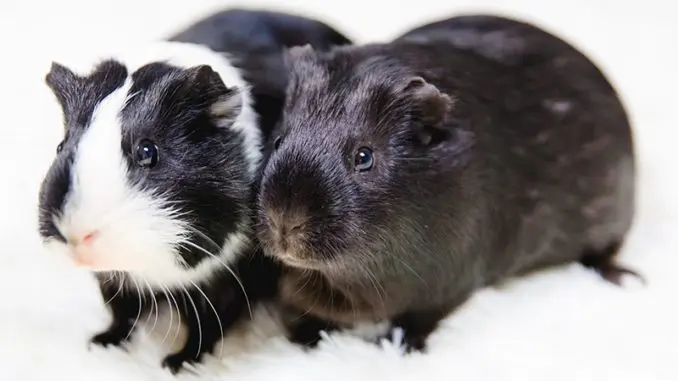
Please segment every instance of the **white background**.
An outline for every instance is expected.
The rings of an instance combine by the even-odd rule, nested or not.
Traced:
[[[289,0],[285,1],[247,1],[247,6],[298,12],[328,22],[357,42],[386,41],[416,25],[455,14],[484,11],[522,17],[561,35],[595,59],[622,94],[634,124],[640,161],[640,207],[636,226],[621,258],[648,278],[648,287],[613,288],[576,264],[515,282],[500,290],[484,290],[456,315],[449,318],[431,339],[431,354],[401,359],[390,349],[382,350],[341,335],[309,356],[274,338],[247,354],[239,353],[240,342],[231,344],[223,360],[209,359],[202,379],[323,380],[365,379],[490,380],[592,380],[609,379],[678,380],[678,210],[675,147],[678,140],[678,57],[678,31],[671,1],[547,1],[543,0],[475,1],[353,1]],[[79,55],[166,36],[209,12],[239,3],[220,1],[61,1],[5,1],[0,6],[0,177],[0,380],[52,379],[168,380],[172,377],[157,366],[161,354],[150,340],[140,339],[129,352],[84,348],[88,335],[106,325],[107,316],[89,276],[70,268],[41,250],[34,229],[38,185],[60,138],[62,116],[42,81],[51,60],[74,61]]]

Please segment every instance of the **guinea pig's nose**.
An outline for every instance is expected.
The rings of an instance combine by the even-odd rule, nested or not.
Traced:
[[[80,238],[76,237],[72,237],[67,241],[71,244],[77,246],[81,245],[86,246],[88,246],[92,244],[92,243],[96,238],[98,234],[98,231],[94,230],[80,236]]]
[[[294,235],[300,233],[302,229],[303,225],[303,221],[298,218],[283,218],[282,231],[283,235]]]
[[[82,244],[87,245],[91,244],[95,238],[97,234],[97,233],[95,230],[84,235],[81,241]]]
[[[268,214],[270,223],[270,227],[273,231],[275,236],[281,241],[287,241],[299,235],[303,232],[303,228],[306,222],[306,218],[299,214],[285,213],[286,212],[280,213],[269,209]]]
[[[278,220],[277,224],[277,228],[281,236],[285,237],[301,233],[304,223],[304,219],[300,215],[292,214],[284,214]]]

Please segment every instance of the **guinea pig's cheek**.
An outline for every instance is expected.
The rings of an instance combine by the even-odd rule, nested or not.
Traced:
[[[85,243],[81,243],[70,248],[71,258],[75,265],[81,267],[94,271],[128,271],[133,269],[134,267],[127,255],[129,255],[125,249],[124,239],[116,239],[110,240],[111,236],[107,230],[99,233],[93,241]]]
[[[166,279],[167,274],[176,274],[182,270],[177,261],[174,249],[163,240],[152,239],[152,236],[136,237],[127,234],[126,239],[121,239],[115,242],[108,248],[110,251],[110,259],[107,263],[112,266],[117,270],[130,272],[138,276],[139,278],[152,283],[163,282],[170,282],[173,278]]]
[[[43,246],[50,255],[54,255],[58,257],[58,260],[63,260],[71,264],[73,259],[73,253],[69,246],[62,242],[55,239],[49,239],[44,242]]]

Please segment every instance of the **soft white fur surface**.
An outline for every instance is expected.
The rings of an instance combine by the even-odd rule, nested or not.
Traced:
[[[622,261],[641,272],[649,281],[645,288],[630,280],[625,288],[615,288],[578,265],[566,266],[480,292],[444,323],[430,339],[430,354],[401,357],[395,347],[386,344],[382,350],[345,334],[332,335],[317,351],[307,354],[285,342],[276,332],[277,327],[260,308],[257,325],[238,331],[225,344],[220,358],[210,357],[196,375],[184,371],[178,379],[227,380],[541,380],[678,380],[678,213],[675,148],[678,139],[676,49],[678,33],[670,3],[660,0],[629,2],[594,0],[545,1],[539,0],[418,1],[413,2],[274,0],[246,2],[249,7],[263,5],[282,10],[296,10],[332,23],[359,42],[386,40],[419,23],[462,12],[489,11],[524,17],[559,33],[595,58],[623,94],[636,129],[640,169],[638,221],[622,254]],[[91,276],[41,249],[35,230],[37,187],[51,159],[61,134],[60,112],[42,80],[52,59],[69,64],[82,55],[161,37],[210,11],[234,4],[223,0],[170,2],[165,0],[67,1],[27,1],[0,4],[0,31],[2,51],[0,78],[2,195],[0,199],[0,380],[171,380],[175,378],[158,365],[166,350],[158,346],[164,334],[162,321],[152,335],[140,332],[128,350],[87,348],[88,338],[108,324],[108,316]]]

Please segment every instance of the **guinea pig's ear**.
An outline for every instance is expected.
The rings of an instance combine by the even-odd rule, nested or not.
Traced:
[[[402,89],[414,120],[415,131],[415,136],[422,145],[427,146],[435,144],[447,138],[447,132],[444,127],[454,102],[450,96],[440,91],[437,87],[418,76],[413,76],[408,79]]]
[[[56,62],[52,62],[51,67],[45,78],[45,82],[51,90],[64,110],[68,109],[75,99],[80,88],[81,79],[72,71],[66,67]]]
[[[193,67],[189,68],[184,71],[184,78],[183,85],[181,90],[185,92],[191,92],[202,93],[207,91],[209,95],[218,96],[229,91],[228,89],[217,72],[214,71],[210,65],[198,65]]]
[[[283,48],[283,52],[282,54],[284,66],[289,70],[295,67],[300,63],[305,62],[309,62],[313,60],[315,56],[315,52],[311,44],[307,44],[299,46],[294,46],[287,48]]]
[[[216,102],[212,103],[210,110],[211,115],[221,121],[220,125],[229,125],[241,114],[243,103],[242,90],[233,86],[228,92],[220,97]]]
[[[213,70],[211,66],[207,65],[199,65],[186,69],[183,73],[184,79],[179,89],[174,95],[183,107],[196,108],[209,107],[209,111],[214,117],[222,120],[226,119],[231,120],[239,115],[242,107],[242,97],[241,90],[235,87],[229,88],[225,85],[219,74]]]

